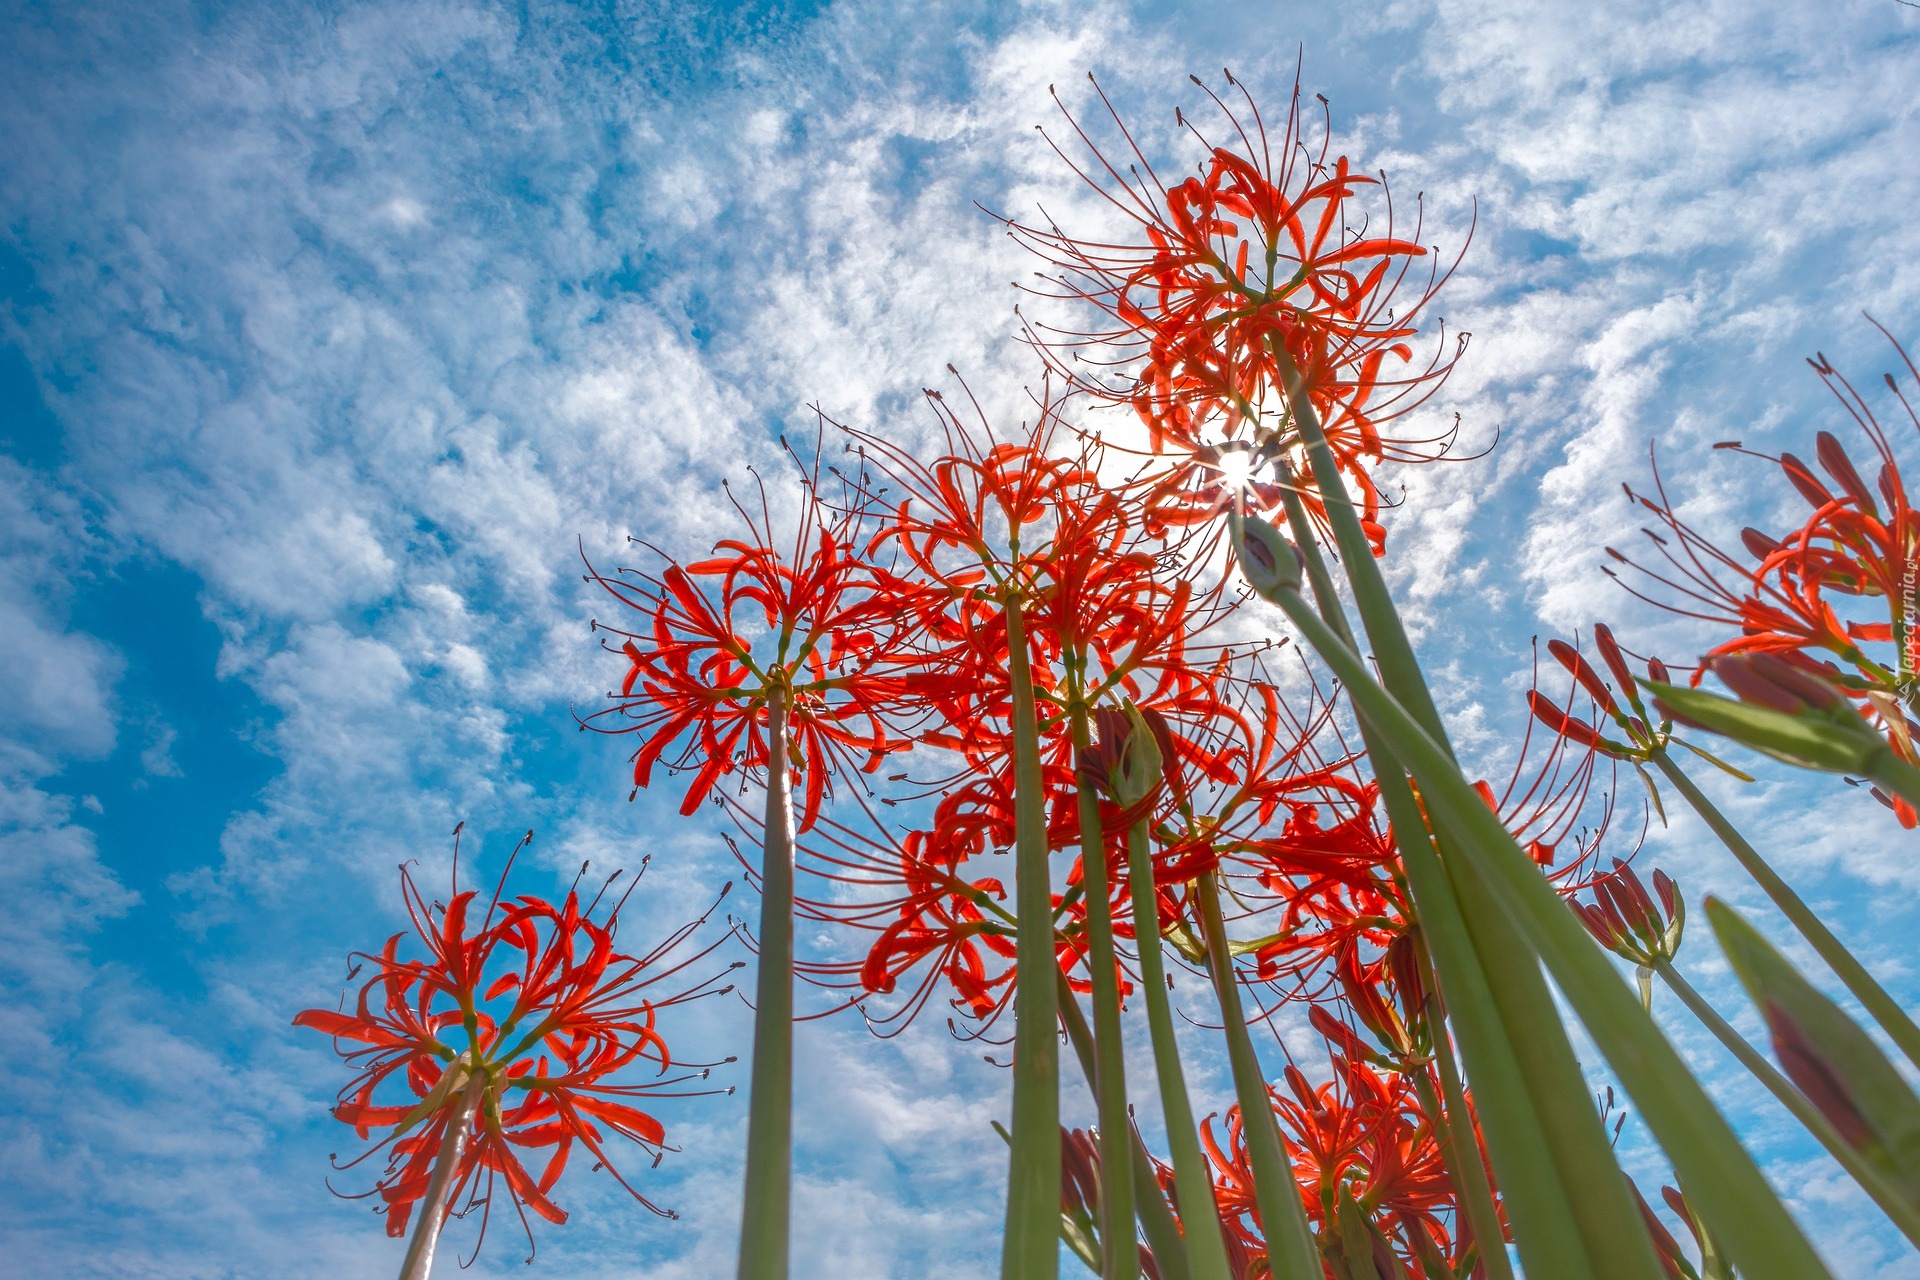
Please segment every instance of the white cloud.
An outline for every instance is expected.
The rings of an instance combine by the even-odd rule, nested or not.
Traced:
[[[1272,102],[1287,82],[1295,37],[1212,36],[1205,13],[1173,26],[1114,7],[1029,6],[959,29],[857,4],[829,10],[788,47],[706,52],[683,85],[654,47],[627,46],[637,72],[594,66],[602,36],[558,13],[362,4],[332,19],[223,17],[185,45],[166,14],[95,17],[30,38],[32,96],[0,96],[9,231],[51,306],[16,306],[11,325],[68,434],[58,480],[1,470],[1,706],[31,767],[113,748],[115,653],[66,625],[62,577],[102,554],[80,536],[82,503],[120,540],[198,573],[225,641],[220,666],[272,712],[256,733],[283,771],[228,822],[219,850],[171,880],[186,921],[232,950],[211,961],[217,1029],[160,1019],[143,1004],[166,978],[88,962],[85,930],[131,904],[55,799],[22,782],[22,899],[48,962],[44,1012],[9,1034],[59,1050],[53,1070],[98,1111],[74,1137],[38,1102],[6,1134],[13,1165],[178,1242],[145,1256],[129,1237],[99,1255],[102,1273],[187,1275],[297,1256],[313,1275],[364,1271],[390,1254],[357,1210],[329,1209],[317,1181],[332,1063],[285,1031],[289,990],[325,997],[331,980],[278,951],[296,918],[314,955],[375,942],[399,860],[444,866],[444,834],[463,816],[490,830],[554,826],[552,868],[623,865],[650,848],[663,912],[696,906],[735,868],[705,826],[664,823],[671,796],[626,806],[617,743],[578,779],[529,759],[546,728],[613,678],[591,643],[574,539],[599,563],[621,563],[628,533],[693,556],[736,527],[721,478],[784,473],[773,436],[811,431],[806,405],[916,439],[919,391],[954,361],[998,413],[1033,371],[1010,340],[1011,280],[1029,268],[973,204],[1100,217],[1030,130],[1096,66],[1152,149],[1171,146],[1184,70],[1233,58]],[[1306,67],[1407,192],[1425,191],[1445,240],[1482,195],[1480,235],[1445,310],[1471,319],[1477,342],[1437,413],[1462,409],[1474,440],[1506,432],[1493,460],[1407,472],[1393,563],[1466,741],[1494,754],[1527,630],[1581,626],[1624,603],[1596,575],[1599,545],[1633,528],[1617,489],[1660,433],[1702,518],[1736,519],[1748,481],[1696,465],[1703,440],[1801,430],[1818,393],[1789,360],[1868,302],[1891,321],[1911,320],[1917,280],[1893,230],[1915,200],[1906,19],[1859,6],[1832,20],[1706,1],[1592,14],[1560,6],[1402,5],[1382,32],[1373,17],[1312,16]],[[986,1270],[1000,1152],[986,1127],[1005,1079],[931,1026],[879,1047],[848,1021],[818,1033],[802,1192],[801,1269],[828,1275]],[[664,1174],[688,1220],[645,1235],[661,1275],[724,1271],[733,1223],[737,1109],[688,1120],[688,1151]],[[1781,856],[1843,901],[1852,878],[1909,882],[1891,832],[1839,840],[1797,794]],[[541,1245],[586,1273],[619,1267],[627,1209],[589,1189],[579,1223]],[[30,1236],[47,1268],[100,1218]],[[1196,1054],[1195,1084],[1219,1105],[1223,1079]],[[632,14],[630,31],[672,32],[666,17]],[[163,727],[147,748],[155,773],[171,761]],[[218,1113],[207,1134],[181,1118],[197,1107]],[[234,1196],[231,1167],[267,1192]]]

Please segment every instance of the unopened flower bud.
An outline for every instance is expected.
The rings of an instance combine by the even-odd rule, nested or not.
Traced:
[[[1123,808],[1129,808],[1152,796],[1162,779],[1163,759],[1157,735],[1144,714],[1129,701],[1124,708],[1100,707],[1093,714],[1098,739],[1081,754],[1081,769],[1091,782]]]
[[[1304,576],[1298,551],[1279,531],[1257,515],[1236,516],[1230,523],[1235,548],[1244,576],[1257,593],[1271,601],[1281,592],[1298,590]]]
[[[1596,624],[1594,628],[1595,644],[1605,663],[1618,682],[1622,693],[1629,698],[1635,697],[1637,692],[1636,682],[1610,629],[1604,624]]]
[[[1729,655],[1715,660],[1709,665],[1717,677],[1744,701],[1790,714],[1809,709],[1828,711],[1844,709],[1847,705],[1839,693],[1824,681],[1780,658],[1767,654]]]
[[[1704,690],[1652,683],[1659,713],[1676,722],[1726,736],[1786,763],[1832,772],[1872,775],[1875,762],[1889,750],[1884,740],[1836,688],[1814,675],[1780,659],[1764,654],[1721,657],[1711,668],[1741,698],[1737,702]]]

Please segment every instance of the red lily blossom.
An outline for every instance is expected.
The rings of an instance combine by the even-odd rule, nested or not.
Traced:
[[[816,821],[836,770],[849,763],[874,773],[888,754],[908,746],[921,704],[917,679],[900,660],[918,605],[920,587],[861,556],[866,509],[859,501],[835,511],[817,497],[810,478],[792,551],[783,556],[773,550],[769,516],[744,516],[751,536],[719,543],[722,555],[683,567],[670,561],[656,574],[624,569],[609,577],[590,570],[589,579],[643,618],[633,631],[595,620],[595,627],[623,638],[618,648],[630,665],[610,705],[582,719],[584,727],[645,736],[633,758],[635,789],[649,785],[656,763],[695,772],[680,811],[691,814],[725,774],[762,768],[767,763],[769,700],[778,695],[788,701],[789,764],[802,775],[803,795],[798,827],[804,831]]]
[[[1649,532],[1664,567],[1648,568],[1609,548],[1610,556],[1639,570],[1658,590],[1631,592],[1671,611],[1739,630],[1706,651],[1692,677],[1696,685],[1714,661],[1738,655],[1766,654],[1834,683],[1873,717],[1894,752],[1911,764],[1920,761],[1920,636],[1910,615],[1920,571],[1920,516],[1909,502],[1889,434],[1864,396],[1821,355],[1809,362],[1865,436],[1880,465],[1871,486],[1836,435],[1818,431],[1813,452],[1819,469],[1788,452],[1771,459],[1810,509],[1801,527],[1778,537],[1750,528],[1741,531],[1744,558],[1723,550],[1678,517],[1656,470],[1653,498],[1627,492],[1666,526],[1666,537]],[[1885,385],[1917,432],[1920,416],[1890,374]],[[1904,801],[1878,793],[1908,827],[1920,825],[1920,814]],[[1851,616],[1874,600],[1884,620]],[[1920,370],[1895,343],[1908,374],[1920,380]],[[1738,442],[1723,442],[1718,448],[1747,452]]]
[[[1455,1219],[1456,1197],[1433,1131],[1406,1075],[1379,1073],[1362,1063],[1336,1058],[1334,1079],[1316,1089],[1295,1067],[1286,1067],[1286,1090],[1271,1089],[1272,1104],[1286,1136],[1305,1211],[1325,1254],[1339,1251],[1342,1233],[1335,1221],[1343,1198],[1349,1197],[1368,1221],[1377,1248],[1387,1251],[1388,1272],[1396,1265],[1424,1279],[1451,1276],[1461,1244]],[[1249,1251],[1266,1251],[1237,1106],[1226,1113],[1223,1142],[1208,1121],[1201,1134],[1216,1175],[1215,1193],[1224,1224]]]
[[[477,891],[459,889],[457,831],[454,881],[447,903],[428,902],[403,866],[402,893],[422,959],[402,958],[406,931],[391,936],[378,954],[356,953],[357,966],[373,965],[350,1010],[305,1009],[292,1022],[330,1035],[356,1075],[341,1091],[333,1114],[367,1140],[377,1128],[390,1132],[347,1168],[384,1151],[387,1166],[375,1185],[391,1236],[402,1236],[444,1152],[459,1151],[441,1211],[451,1217],[484,1205],[481,1237],[500,1190],[526,1223],[526,1209],[556,1224],[568,1219],[550,1195],[578,1143],[646,1208],[670,1217],[617,1172],[606,1144],[610,1134],[632,1140],[657,1159],[668,1148],[662,1123],[632,1103],[640,1098],[694,1096],[676,1086],[707,1077],[707,1067],[675,1063],[658,1023],[661,1011],[699,996],[731,991],[712,978],[683,986],[685,971],[714,948],[678,955],[712,910],[640,956],[615,949],[624,894],[599,922],[592,915],[606,889],[584,906],[572,889],[559,907],[532,895],[502,900],[506,874],[476,921]],[[541,1149],[548,1153],[537,1175],[524,1161]]]
[[[1208,142],[1185,116],[1180,121],[1207,151],[1199,173],[1167,187],[1096,82],[1094,89],[1131,156],[1112,160],[1069,110],[1060,108],[1089,158],[1085,165],[1054,149],[1134,232],[1118,242],[1077,238],[1056,227],[1006,222],[1013,234],[1057,270],[1037,293],[1091,304],[1113,327],[1091,333],[1043,326],[1029,331],[1080,387],[1134,406],[1147,427],[1150,451],[1178,459],[1151,490],[1150,504],[1163,524],[1192,523],[1233,502],[1267,510],[1278,504],[1278,488],[1259,481],[1268,465],[1293,457],[1295,465],[1275,483],[1300,485],[1305,474],[1285,402],[1288,386],[1311,399],[1342,469],[1358,489],[1377,540],[1379,496],[1368,469],[1382,460],[1422,461],[1446,453],[1452,433],[1431,440],[1393,441],[1381,435],[1381,424],[1422,404],[1457,361],[1465,338],[1446,359],[1442,344],[1422,368],[1408,343],[1444,279],[1436,268],[1413,298],[1395,298],[1415,259],[1426,256],[1417,222],[1408,238],[1397,234],[1390,200],[1379,210],[1385,233],[1367,234],[1373,222],[1358,204],[1362,191],[1384,183],[1353,172],[1348,158],[1305,146],[1297,81],[1282,135],[1272,138],[1245,88],[1228,75],[1242,102],[1236,109],[1195,80],[1224,118],[1225,145]],[[1117,371],[1115,383],[1080,372],[1087,367]],[[1093,348],[1090,367],[1078,358]]]
[[[982,874],[990,856],[988,844],[938,843],[929,831],[913,831],[897,838],[877,819],[858,829],[824,818],[799,851],[798,871],[822,884],[822,892],[799,896],[796,910],[801,917],[878,934],[861,958],[850,961],[800,960],[795,972],[817,986],[849,992],[847,1003],[861,1008],[875,1034],[889,1037],[910,1024],[944,983],[953,993],[952,1006],[971,1021],[992,1022],[1013,992],[1016,928],[1001,875]],[[910,985],[886,1012],[872,997],[893,997],[911,973]]]

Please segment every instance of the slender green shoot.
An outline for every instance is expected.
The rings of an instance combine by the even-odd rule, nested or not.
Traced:
[[[1190,1272],[1183,1233],[1156,1180],[1148,1176],[1133,1179],[1135,1215],[1164,1280],[1200,1280]],[[1058,975],[1058,1003],[1061,1023],[1076,1053],[1091,1092],[1097,1071],[1092,1033],[1064,974]],[[1152,1159],[1138,1133],[1130,1125],[1132,1157],[1136,1169],[1152,1169]]]
[[[1088,937],[1088,963],[1092,990],[1095,1057],[1094,1083],[1100,1127],[1099,1140],[1103,1250],[1102,1280],[1135,1280],[1139,1273],[1132,1207],[1131,1121],[1128,1109],[1117,963],[1113,934],[1109,870],[1097,790],[1082,776],[1077,787]],[[1085,752],[1092,743],[1086,706],[1076,700],[1068,713],[1076,752]]]
[[[1920,1028],[1744,837],[1663,749],[1652,753],[1651,760],[1695,810],[1808,943],[1913,1064],[1920,1068]]]
[[[1055,1280],[1058,1273],[1058,1226],[1061,1180],[1059,1117],[1058,1005],[1051,888],[1037,721],[1025,623],[1018,600],[1006,604],[1010,664],[1015,768],[1016,861],[1015,900],[1017,925],[1011,1150],[1001,1280]]]
[[[1194,1280],[1231,1280],[1210,1173],[1202,1151],[1181,1063],[1167,991],[1167,980],[1160,936],[1147,820],[1134,822],[1128,836],[1130,889],[1141,975],[1141,991],[1146,1008],[1160,1096],[1179,1201],[1187,1256]]]
[[[761,877],[761,910],[741,1241],[737,1275],[740,1280],[785,1280],[788,1274],[791,1160],[791,1099],[792,1095],[794,823],[788,771],[787,694],[777,687],[769,695],[769,754]]]
[[[1268,1265],[1274,1280],[1321,1280],[1322,1265],[1302,1207],[1297,1184],[1274,1113],[1268,1087],[1249,1036],[1222,917],[1215,873],[1209,870],[1192,882],[1201,917],[1208,962],[1221,1012],[1262,1229],[1267,1241]]]

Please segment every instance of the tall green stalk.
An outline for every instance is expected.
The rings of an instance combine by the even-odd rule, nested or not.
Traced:
[[[1450,1168],[1457,1186],[1463,1187],[1466,1215],[1491,1280],[1514,1280],[1500,1217],[1492,1197],[1491,1187],[1476,1134],[1474,1110],[1468,1104],[1448,1029],[1445,1005],[1426,958],[1422,960],[1424,975],[1434,996],[1428,1011],[1431,1041],[1454,1150],[1454,1163]]]
[[[1798,931],[1913,1064],[1920,1067],[1920,1028],[1790,887],[1662,749],[1651,754],[1652,761],[1683,796]]]
[[[1232,1280],[1210,1174],[1201,1148],[1181,1062],[1168,998],[1147,820],[1133,822],[1128,834],[1129,882],[1141,976],[1141,989],[1149,1024],[1159,1092],[1173,1167],[1186,1251],[1193,1280]]]
[[[1360,726],[1422,926],[1422,946],[1437,954],[1446,979],[1435,981],[1436,1003],[1460,1024],[1463,1051],[1479,1088],[1489,1147],[1503,1174],[1503,1185],[1523,1258],[1534,1274],[1579,1278],[1593,1275],[1569,1196],[1556,1172],[1554,1155],[1513,1045],[1539,1029],[1505,1025],[1489,986],[1492,980],[1523,981],[1526,973],[1487,974],[1452,887],[1427,835],[1427,824],[1400,765],[1373,722],[1362,713]],[[1499,1219],[1476,1143],[1468,1154],[1454,1153],[1448,1160],[1492,1280],[1513,1280]],[[1352,630],[1291,475],[1282,473],[1285,509],[1321,614],[1332,631],[1352,646]],[[1470,1135],[1473,1131],[1443,1018],[1433,1018],[1433,1045],[1440,1060],[1448,1110]],[[1478,921],[1482,934],[1505,923],[1496,917]]]
[[[1056,1280],[1058,1269],[1058,1227],[1061,1181],[1059,1118],[1058,1004],[1051,889],[1037,721],[1025,623],[1018,600],[1006,604],[1015,765],[1015,900],[1017,922],[1011,1148],[1001,1272],[1002,1280]]]
[[[1100,1125],[1099,1146],[1102,1188],[1103,1280],[1134,1280],[1140,1272],[1132,1209],[1133,1173],[1116,953],[1114,942],[1108,865],[1097,791],[1082,776],[1077,789],[1088,934],[1088,959],[1092,991],[1096,1065],[1094,1082]],[[1070,728],[1077,757],[1092,747],[1086,705],[1075,699],[1069,710]]]
[[[1727,1023],[1668,960],[1654,965],[1655,971],[1696,1018],[1792,1113],[1916,1246],[1920,1246],[1920,1209],[1905,1201],[1872,1164],[1861,1157],[1801,1091]]]
[[[401,1280],[428,1280],[445,1217],[454,1175],[462,1159],[474,1116],[483,1103],[487,1081],[485,1072],[474,1072],[467,1080],[458,1107],[448,1123],[447,1133],[438,1152],[425,1194],[417,1208],[420,1215],[411,1236],[399,1275]]]
[[[1528,945],[1491,905],[1491,895],[1474,867],[1447,862],[1446,869],[1519,1068],[1529,1090],[1549,1154],[1558,1170],[1594,1276],[1623,1280],[1661,1275],[1658,1260],[1624,1176],[1619,1173],[1556,1008]],[[1272,346],[1294,423],[1303,444],[1384,684],[1452,762],[1446,732],[1314,408],[1289,353],[1281,343]]]
[[[1134,1211],[1163,1280],[1197,1280],[1189,1270],[1186,1247],[1180,1228],[1155,1178],[1137,1176],[1133,1181]],[[1097,1073],[1092,1033],[1064,974],[1056,970],[1060,1021],[1078,1058],[1091,1093]],[[1153,1161],[1137,1131],[1130,1125],[1132,1162],[1137,1169],[1152,1169]]]
[[[1714,1105],[1570,911],[1462,775],[1448,754],[1402,706],[1375,682],[1361,659],[1331,632],[1293,588],[1283,583],[1267,592],[1346,686],[1349,697],[1388,732],[1415,779],[1452,856],[1471,861],[1495,892],[1502,909],[1521,927],[1614,1069],[1691,1193],[1704,1220],[1724,1238],[1739,1268],[1753,1280],[1809,1280],[1829,1274]],[[1631,1236],[1615,1242],[1631,1250]]]
[[[1602,1175],[1604,1170],[1575,1170],[1571,1184],[1560,1167],[1541,1116],[1543,1085],[1524,1068],[1540,1066],[1538,1054],[1524,1061],[1516,1047],[1526,1039],[1564,1033],[1556,1021],[1544,1027],[1508,1024],[1505,1014],[1513,1002],[1496,999],[1493,986],[1538,978],[1537,962],[1529,955],[1518,972],[1491,970],[1484,964],[1454,889],[1427,833],[1427,821],[1395,755],[1383,746],[1384,736],[1365,715],[1359,717],[1396,837],[1422,928],[1440,970],[1437,983],[1448,1014],[1460,1033],[1461,1049],[1479,1101],[1480,1114],[1520,1253],[1529,1275],[1593,1277],[1592,1249],[1582,1236],[1572,1201],[1583,1182]],[[1576,1089],[1561,1088],[1562,1105],[1590,1108],[1582,1079]],[[1468,1114],[1457,1075],[1447,1100],[1454,1116]],[[1506,1266],[1503,1247],[1486,1251],[1489,1273]],[[1493,1216],[1490,1202],[1479,1210],[1482,1222]],[[1485,914],[1474,924],[1485,934],[1488,922]],[[1475,1181],[1466,1168],[1468,1195]],[[1442,1057],[1443,1069],[1452,1067],[1450,1057]]]
[[[777,688],[769,695],[769,754],[761,877],[761,914],[741,1240],[737,1275],[740,1280],[785,1280],[788,1274],[791,1160],[791,1098],[792,1092],[794,823],[789,782],[787,726],[789,712],[786,689]]]
[[[1207,871],[1192,882],[1200,910],[1208,963],[1222,1017],[1246,1147],[1255,1185],[1256,1202],[1268,1249],[1268,1265],[1274,1280],[1320,1280],[1324,1271],[1301,1205],[1297,1182],[1278,1128],[1266,1082],[1248,1032],[1222,916],[1215,872]]]

